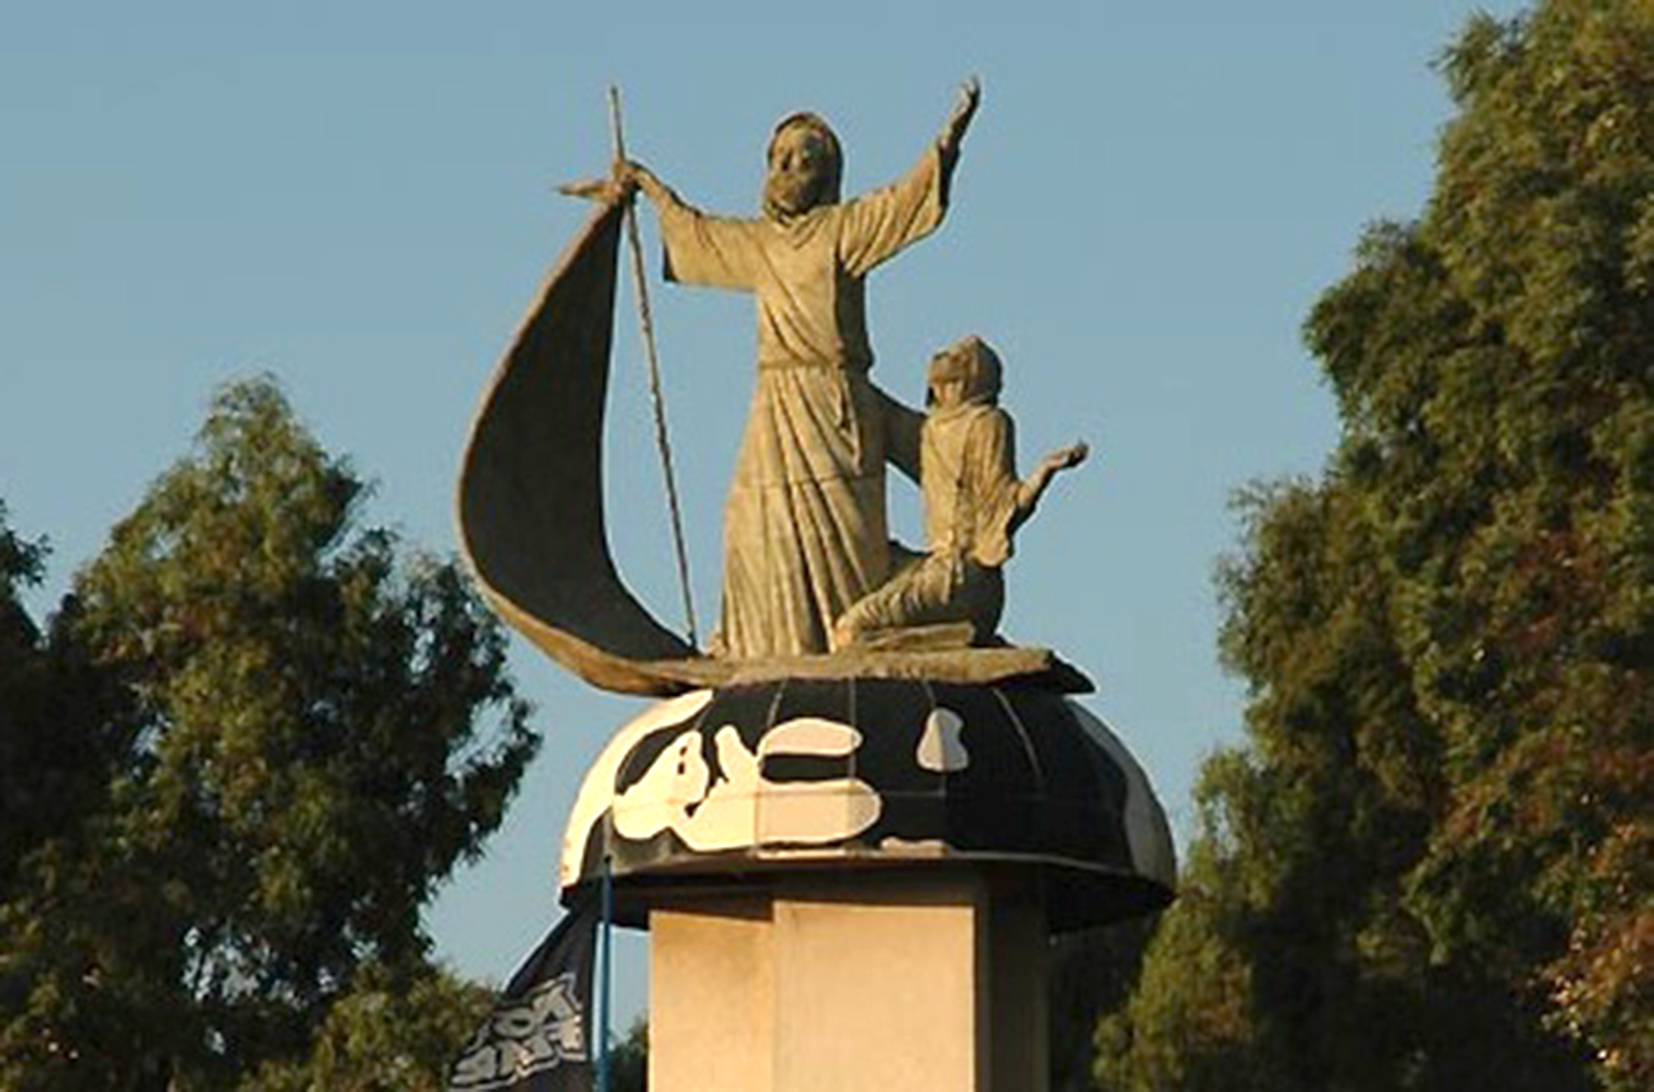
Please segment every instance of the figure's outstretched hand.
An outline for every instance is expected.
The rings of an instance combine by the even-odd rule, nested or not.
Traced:
[[[1089,456],[1089,446],[1082,441],[1069,446],[1053,450],[1042,459],[1029,477],[1021,483],[1017,493],[1018,523],[1031,515],[1040,498],[1059,472],[1080,465]]]
[[[560,185],[557,190],[565,195],[594,200],[612,200],[617,198],[629,202],[641,188],[647,193],[650,185],[657,187],[661,185],[646,168],[632,161],[618,157],[612,162],[610,176],[605,179],[584,180]]]
[[[981,97],[981,84],[977,77],[972,74],[959,87],[953,108],[943,128],[941,139],[944,146],[954,150],[959,146],[979,106]]]
[[[639,187],[638,174],[642,168],[630,160],[617,156],[612,163],[611,174],[612,183],[619,188],[624,196],[629,199],[635,194]]]
[[[1045,461],[1055,470],[1069,469],[1080,465],[1087,459],[1090,450],[1088,444],[1082,441],[1066,447],[1058,449],[1047,456]]]
[[[608,200],[616,184],[612,180],[602,179],[590,179],[560,184],[556,188],[559,193],[568,196],[597,201]]]
[[[616,184],[622,187],[627,196],[640,190],[651,202],[659,206],[671,196],[665,185],[646,167],[637,161],[618,157],[612,166],[612,176]]]

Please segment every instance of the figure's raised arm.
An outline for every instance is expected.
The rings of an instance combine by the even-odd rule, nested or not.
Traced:
[[[879,399],[885,439],[886,460],[897,468],[914,483],[921,481],[921,442],[924,414],[906,405],[875,385],[874,390]]]
[[[621,186],[641,191],[657,211],[665,253],[665,277],[676,282],[742,290],[752,289],[757,258],[748,222],[705,214],[682,200],[677,193],[640,162],[622,159],[615,162],[614,175]]]
[[[1024,521],[1030,516],[1045,491],[1058,472],[1078,466],[1084,462],[1089,454],[1089,446],[1084,442],[1079,442],[1053,451],[1044,457],[1029,476],[1020,483],[1016,495],[1017,523]]]
[[[945,217],[953,173],[963,138],[980,103],[980,84],[973,76],[960,86],[953,108],[936,139],[927,146],[918,163],[898,182],[848,202],[845,225],[840,242],[842,260],[851,275],[862,276],[898,252],[934,231]]]
[[[958,90],[953,108],[938,137],[938,144],[945,156],[956,156],[965,134],[980,104],[981,94],[981,83],[974,75],[967,78]]]
[[[617,159],[614,166],[614,178],[627,190],[640,190],[658,211],[667,206],[682,206],[683,202],[672,189],[662,182],[643,164],[628,159]]]

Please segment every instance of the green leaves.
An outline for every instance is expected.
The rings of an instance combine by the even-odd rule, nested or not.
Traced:
[[[285,1065],[309,1049],[310,1033],[343,997],[367,988],[361,974],[428,975],[419,912],[439,882],[497,826],[538,741],[505,670],[505,638],[452,563],[405,551],[392,533],[358,525],[365,488],[345,461],[329,456],[298,423],[271,379],[261,378],[221,390],[192,452],[156,481],[139,507],[115,528],[107,551],[80,573],[54,633],[68,661],[85,664],[113,697],[92,718],[94,738],[116,741],[103,768],[77,761],[103,794],[81,819],[81,837],[47,839],[0,911],[8,982],[26,983],[28,1011],[0,1031],[35,1057],[20,1073],[41,1073],[73,1054],[63,1073],[166,1071],[179,1088],[225,1088],[263,1062]]]
[[[447,1072],[461,1045],[485,1019],[493,998],[488,990],[464,982],[441,970],[425,969],[402,974],[379,964],[363,966],[352,989],[333,1004],[317,1032],[310,1054],[301,1060],[266,1063],[239,1086],[245,1092],[309,1092],[313,1089],[340,1089],[355,1092],[440,1092],[447,1087]]]
[[[1216,1087],[1329,1088],[1645,1088],[1654,1078],[1653,940],[1649,792],[1654,724],[1650,423],[1654,407],[1654,318],[1649,211],[1654,200],[1654,7],[1636,0],[1548,0],[1511,25],[1476,18],[1442,60],[1460,112],[1444,132],[1435,195],[1418,223],[1370,228],[1351,273],[1318,301],[1304,329],[1338,396],[1345,434],[1321,478],[1255,489],[1244,499],[1245,549],[1223,569],[1225,662],[1249,681],[1248,748],[1207,765],[1203,830],[1186,881],[1205,896],[1173,908],[1151,949],[1137,995],[1107,1026],[1120,1053],[1102,1072],[1118,1088]],[[1178,966],[1210,968],[1206,982]]]

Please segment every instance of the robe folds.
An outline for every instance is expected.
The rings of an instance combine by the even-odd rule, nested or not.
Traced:
[[[722,617],[713,651],[726,658],[753,659],[825,653],[833,619],[890,575],[885,497],[885,462],[890,459],[916,479],[919,417],[878,390],[867,377],[873,361],[865,320],[865,278],[876,266],[937,228],[945,213],[951,160],[933,145],[905,177],[889,187],[788,218],[735,219],[708,215],[674,199],[659,209],[669,280],[750,292],[757,298],[757,382],[725,509]]]
[[[969,404],[949,410],[934,410],[924,421],[921,437],[921,470],[928,552],[909,559],[889,580],[847,611],[838,624],[851,641],[882,632],[955,623],[971,623],[973,644],[993,639],[1004,608],[1003,566],[1013,553],[1013,531],[1030,509],[1021,502],[1022,484],[1016,476],[1014,426],[1010,416],[993,404]]]

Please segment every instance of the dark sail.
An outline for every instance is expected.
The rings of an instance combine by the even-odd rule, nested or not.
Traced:
[[[552,657],[594,685],[619,692],[664,695],[683,691],[688,684],[652,669],[699,655],[696,650],[660,624],[620,581],[609,552],[604,515],[602,472],[603,423],[614,319],[618,248],[625,203],[604,199],[556,263],[492,379],[472,428],[460,477],[458,503],[462,547],[492,606],[511,624]]]

